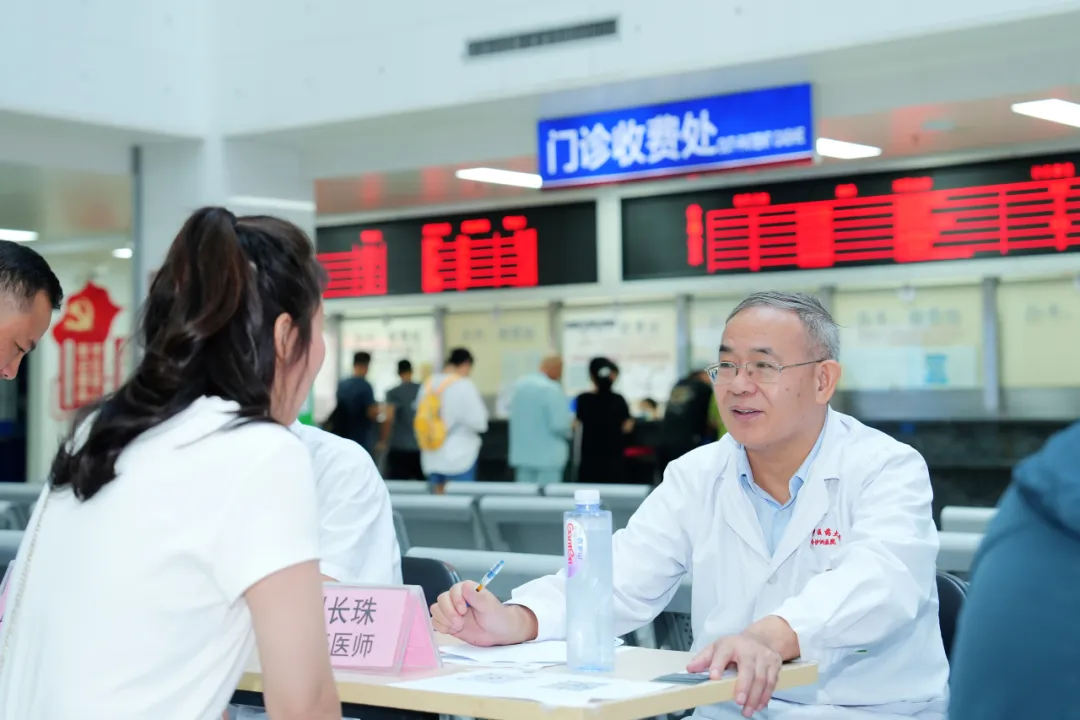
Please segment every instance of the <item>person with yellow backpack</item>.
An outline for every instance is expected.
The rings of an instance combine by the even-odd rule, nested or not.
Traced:
[[[421,466],[435,494],[443,494],[447,482],[475,481],[476,477],[476,466],[481,446],[481,434],[488,430],[488,411],[480,392],[470,377],[474,360],[472,354],[466,348],[455,348],[451,352],[443,370],[433,375],[424,382],[417,401],[414,425],[417,443],[421,451]]]

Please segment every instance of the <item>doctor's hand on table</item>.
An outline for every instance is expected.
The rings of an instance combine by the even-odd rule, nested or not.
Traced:
[[[477,590],[477,582],[465,581],[455,585],[447,592],[441,594],[431,609],[433,625],[436,631],[449,635],[475,646],[494,646],[518,644],[536,639],[538,631],[537,618],[530,609],[515,605],[504,605],[496,596],[486,589]]]
[[[797,636],[785,620],[777,616],[768,616],[753,624],[740,634],[722,637],[700,651],[688,665],[687,670],[693,673],[709,672],[710,679],[720,679],[727,668],[732,667],[737,671],[734,701],[743,708],[743,716],[748,718],[767,707],[776,685],[782,663],[800,656]]]

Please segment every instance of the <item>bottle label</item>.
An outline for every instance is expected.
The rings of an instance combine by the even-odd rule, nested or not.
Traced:
[[[584,529],[580,524],[571,520],[566,523],[566,542],[567,576],[572,578],[586,559],[587,545]]]

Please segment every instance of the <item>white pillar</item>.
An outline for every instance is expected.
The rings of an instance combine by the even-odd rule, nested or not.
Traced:
[[[163,261],[174,238],[188,216],[198,208],[210,205],[225,206],[237,215],[272,215],[294,222],[314,241],[315,225],[314,182],[304,171],[302,157],[299,152],[289,148],[252,140],[229,140],[217,136],[199,140],[151,142],[136,148],[133,153],[133,298],[139,306],[147,295],[150,279]],[[314,418],[314,398],[312,394],[301,411],[301,419],[311,423]],[[331,363],[322,371],[333,373],[335,366]]]
[[[139,301],[146,296],[150,276],[160,265],[173,239],[187,217],[197,208],[208,205],[224,205],[238,215],[262,214],[279,216],[295,223],[313,238],[315,227],[314,182],[304,171],[301,154],[292,149],[252,140],[227,140],[217,136],[200,140],[151,142],[141,146],[135,151],[134,171],[134,295]]]

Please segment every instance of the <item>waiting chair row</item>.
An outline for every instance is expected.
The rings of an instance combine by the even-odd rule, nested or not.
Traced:
[[[410,545],[475,550],[495,550],[503,552],[521,552],[562,556],[563,513],[574,508],[573,497],[560,497],[437,495],[391,495],[391,504],[400,519],[399,533],[403,531]],[[601,506],[612,511],[614,529],[623,529],[640,504],[642,498],[601,495]]]
[[[446,495],[460,495],[477,497],[490,495],[521,496],[572,497],[577,489],[597,489],[603,497],[644,499],[653,488],[648,485],[620,484],[607,484],[557,483],[546,485],[531,483],[505,482],[448,482],[445,489]],[[391,495],[430,495],[430,488],[427,482],[405,480],[384,480]]]
[[[997,507],[989,507],[947,506],[942,509],[940,518],[941,530],[946,531],[985,534],[989,524],[997,514]]]

